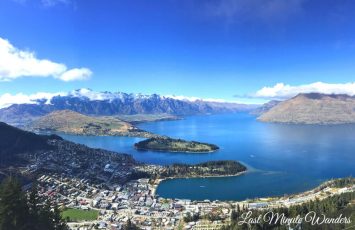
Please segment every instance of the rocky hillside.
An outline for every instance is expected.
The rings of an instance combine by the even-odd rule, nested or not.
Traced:
[[[272,100],[260,106],[255,109],[253,109],[250,113],[254,115],[260,115],[268,111],[280,103],[281,101],[276,100]]]
[[[129,123],[112,117],[92,117],[85,115],[69,110],[58,110],[50,113],[30,123],[26,128],[32,131],[38,131],[61,132],[78,135],[92,135],[123,136],[130,136],[151,137],[152,134],[138,129]]]
[[[292,123],[301,124],[336,124],[355,123],[355,98],[347,95],[330,95],[315,93],[309,93],[307,94],[300,94],[290,99],[280,103],[261,115],[258,120],[266,122]]]

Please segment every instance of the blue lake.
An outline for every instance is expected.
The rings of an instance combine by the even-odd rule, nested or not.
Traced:
[[[93,147],[105,149],[132,154],[139,161],[157,164],[169,164],[177,162],[188,163],[196,163],[211,160],[227,159],[240,161],[249,167],[249,172],[241,176],[233,177],[213,178],[176,179],[163,181],[158,188],[157,195],[168,198],[183,198],[197,200],[205,199],[216,200],[243,200],[249,198],[275,196],[305,191],[318,185],[323,181],[332,178],[351,176],[355,174],[355,125],[333,125],[329,126],[313,125],[291,125],[263,123],[256,121],[255,117],[244,113],[232,114],[197,116],[186,117],[184,120],[155,122],[140,124],[140,128],[156,133],[173,137],[217,144],[220,148],[218,152],[201,154],[171,153],[147,151],[141,152],[134,149],[133,144],[142,139],[125,137],[93,137],[62,135],[66,139]]]

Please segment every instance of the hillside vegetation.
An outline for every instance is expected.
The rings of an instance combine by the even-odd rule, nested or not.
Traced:
[[[31,123],[28,127],[28,129],[36,131],[42,131],[61,132],[78,135],[84,135],[107,136],[137,136],[148,137],[152,136],[150,133],[140,130],[135,127],[129,123],[112,117],[93,117],[85,115],[69,110],[61,110],[59,111],[55,111],[36,120]]]
[[[335,195],[321,200],[310,201],[299,205],[295,205],[288,208],[277,208],[269,210],[253,210],[252,215],[248,218],[258,218],[258,216],[267,217],[264,219],[268,220],[272,219],[272,221],[266,221],[262,218],[258,223],[254,223],[250,225],[246,223],[240,224],[244,219],[242,215],[234,210],[231,214],[231,224],[221,228],[221,230],[239,230],[250,229],[254,230],[261,229],[280,230],[297,229],[312,230],[316,229],[323,230],[327,229],[332,230],[354,229],[353,223],[355,219],[355,206],[354,202],[355,198],[355,192],[349,192]],[[292,223],[288,227],[282,220],[287,218],[292,219],[300,218],[304,219],[301,225]],[[331,221],[322,223],[324,219],[323,214],[327,218],[340,219],[344,220],[337,223],[332,223]],[[313,212],[317,213],[314,219],[314,223],[311,221],[309,216],[308,221],[304,220],[306,215]],[[271,210],[274,214],[278,213],[286,218],[272,218]],[[345,216],[351,223],[344,221]],[[317,224],[317,218],[320,223],[322,224]]]
[[[200,177],[215,176],[219,176],[236,175],[247,170],[247,168],[239,162],[230,160],[221,160],[219,161],[210,161],[193,165],[189,164],[175,164],[167,166],[165,171],[160,175],[163,177]]]
[[[39,196],[37,187],[34,183],[31,190],[28,195],[22,190],[20,182],[16,178],[8,177],[0,184],[0,229],[3,230],[68,230],[70,229],[60,215],[59,207],[56,203],[45,197]]]
[[[193,141],[188,141],[180,139],[175,139],[167,137],[152,137],[154,138],[147,139],[139,142],[134,145],[136,149],[143,150],[154,150],[158,151],[177,152],[211,152],[215,151],[219,149],[219,147],[213,144],[204,143]]]
[[[50,139],[62,139],[59,137],[54,135],[50,136],[39,135],[16,128],[6,124],[7,123],[0,122],[0,165],[2,166],[8,164],[15,164],[18,160],[17,155],[22,153],[40,150],[47,150],[53,148],[46,142]]]

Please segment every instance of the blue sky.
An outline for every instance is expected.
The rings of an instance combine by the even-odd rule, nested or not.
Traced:
[[[10,70],[7,63],[0,75],[13,73],[0,81],[0,94],[8,93],[13,94],[21,93],[28,94],[39,92],[57,92],[68,91],[79,88],[89,88],[99,91],[121,91],[125,92],[170,94],[244,101],[264,101],[263,95],[250,99],[245,95],[253,95],[264,87],[274,87],[278,82],[296,88],[318,82],[338,85],[329,86],[337,92],[345,89],[355,90],[355,76],[355,1],[349,0],[175,0],[109,0],[105,1],[93,0],[1,0],[0,5],[0,36],[19,51],[29,52],[38,60],[46,59],[66,66],[54,66],[56,71],[43,72]]]

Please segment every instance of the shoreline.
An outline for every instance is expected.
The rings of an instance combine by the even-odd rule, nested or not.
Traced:
[[[123,121],[132,125],[132,127],[136,128],[136,130],[141,130],[139,131],[132,130],[132,131],[115,132],[111,134],[98,134],[96,133],[94,134],[71,132],[59,130],[46,129],[34,128],[30,126],[28,126],[28,124],[23,126],[22,129],[26,130],[27,131],[45,135],[58,134],[62,133],[61,134],[77,136],[85,136],[92,137],[90,136],[110,137],[124,137],[143,138],[147,138],[145,139],[151,138],[164,136],[162,135],[156,134],[139,128],[135,125],[138,125],[146,123],[153,123],[163,121],[173,121],[182,120],[185,118],[181,117],[167,117],[169,118],[164,118],[152,120],[144,120],[136,122],[137,121],[128,121],[121,119]],[[108,116],[111,117],[115,118],[115,116]]]
[[[163,121],[175,121],[182,120],[185,118],[181,117],[176,117],[178,118],[165,118],[154,120],[150,120],[134,121],[129,121],[123,120],[134,125],[138,125],[146,123],[160,122]]]
[[[164,150],[152,149],[142,148],[134,146],[134,148],[138,151],[151,151],[160,152],[177,153],[199,153],[204,154],[217,152],[219,149],[207,151],[178,151]]]
[[[125,132],[113,134],[109,135],[109,134],[104,135],[100,134],[92,134],[78,133],[59,131],[54,131],[56,130],[50,131],[36,130],[26,129],[26,131],[33,132],[40,135],[54,135],[52,134],[58,135],[62,134],[67,135],[85,137],[96,137],[94,136],[101,137],[122,137],[141,138],[149,138],[153,137],[160,136],[162,135],[154,134],[146,131],[142,132],[146,134],[149,136],[139,135],[134,135],[134,133],[129,132]]]
[[[247,170],[234,174],[222,175],[218,175],[200,176],[182,177],[170,177],[155,179],[153,187],[154,190],[152,190],[152,195],[156,196],[156,193],[157,189],[161,182],[166,181],[164,180],[181,179],[186,179],[203,178],[212,178],[229,177],[233,177],[240,176],[246,173],[250,172],[248,169]]]
[[[316,194],[317,193],[327,188],[337,188],[328,185],[332,182],[342,178],[344,177],[341,178],[325,180],[318,185],[317,186],[305,191],[290,194],[286,194],[282,196],[257,197],[255,198],[246,199],[238,201],[239,200],[210,200],[211,202],[220,201],[218,202],[237,203],[244,203],[259,202],[263,202],[267,201],[272,202],[276,200],[284,200],[296,198],[305,197]],[[160,183],[166,180],[177,179],[190,179],[197,178],[228,177],[239,176],[249,172],[251,171],[247,170],[242,172],[241,172],[234,175],[216,176],[208,176],[198,177],[200,176],[192,177],[171,177],[160,179],[156,179],[153,186],[152,195],[157,196],[156,192],[158,187]],[[185,198],[166,198],[162,197],[160,198],[169,199],[177,199],[182,200]],[[200,200],[191,200],[193,203],[193,201],[198,202],[205,201],[202,199],[198,199]],[[354,192],[355,186],[355,185],[352,186]],[[344,186],[346,187],[341,187],[343,188],[350,187],[348,186]]]

